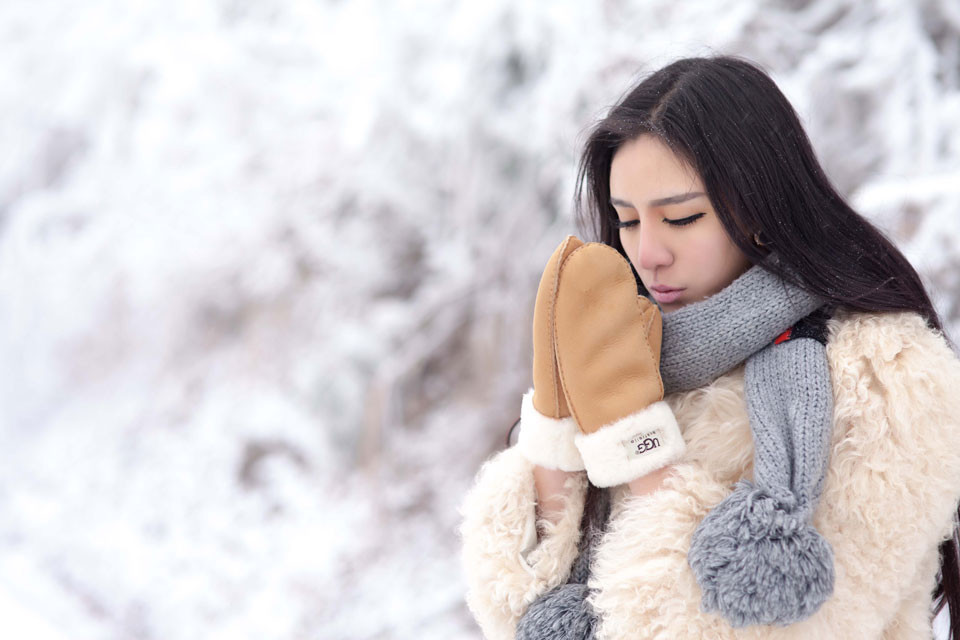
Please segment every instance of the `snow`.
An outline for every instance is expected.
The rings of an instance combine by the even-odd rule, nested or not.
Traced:
[[[766,66],[800,113],[827,171],[854,206],[894,236],[925,277],[954,337],[960,336],[959,280],[960,12],[953,0],[675,3],[667,0],[539,3],[352,0],[89,1],[77,6],[44,0],[7,0],[0,10],[0,243],[0,505],[0,612],[11,635],[40,639],[191,638],[479,638],[463,600],[455,512],[480,463],[501,445],[529,382],[531,306],[542,263],[564,233],[575,232],[571,203],[578,146],[587,127],[638,77],[678,57],[722,51],[746,55]]]

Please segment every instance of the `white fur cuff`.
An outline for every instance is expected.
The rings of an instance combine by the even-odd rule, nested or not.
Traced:
[[[687,448],[672,411],[666,402],[661,400],[599,429],[591,434],[577,433],[574,440],[583,460],[590,482],[599,487],[609,487],[628,482],[679,460]]]
[[[567,471],[579,471],[585,468],[579,451],[575,445],[574,438],[581,433],[572,416],[558,419],[545,416],[536,410],[532,401],[534,390],[532,386],[522,397],[520,429],[517,446],[526,459],[535,464],[545,468]]]

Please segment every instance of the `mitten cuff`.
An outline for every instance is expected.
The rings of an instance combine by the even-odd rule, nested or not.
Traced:
[[[574,442],[575,436],[581,432],[572,416],[557,419],[545,416],[536,410],[533,404],[534,389],[531,387],[522,397],[520,428],[517,444],[520,451],[527,460],[544,468],[568,471],[580,471],[585,469],[581,455]]]
[[[666,402],[661,400],[599,429],[591,434],[577,433],[573,441],[581,454],[589,481],[597,487],[609,487],[631,481],[679,460],[685,452],[686,446],[672,410]]]

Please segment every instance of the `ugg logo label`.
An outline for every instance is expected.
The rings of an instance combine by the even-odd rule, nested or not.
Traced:
[[[635,457],[656,449],[661,446],[659,429],[646,432],[638,433],[622,443],[630,456]]]

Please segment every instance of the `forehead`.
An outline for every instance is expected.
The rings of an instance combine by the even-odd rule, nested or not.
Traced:
[[[610,179],[611,196],[622,197],[629,192],[644,193],[654,197],[661,195],[672,195],[672,193],[659,193],[664,190],[690,190],[694,188],[702,191],[702,183],[697,173],[659,139],[651,135],[643,135],[621,145],[617,150],[611,162]]]

